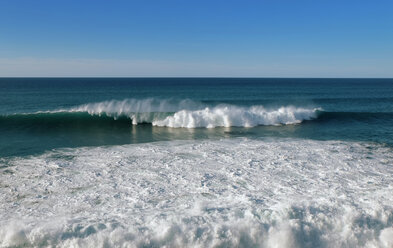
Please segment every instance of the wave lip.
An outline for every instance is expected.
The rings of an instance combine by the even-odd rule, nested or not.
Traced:
[[[0,117],[0,121],[10,120],[28,122],[29,120],[37,122],[56,121],[60,122],[86,120],[84,114],[94,117],[113,118],[115,120],[126,119],[130,119],[133,125],[144,123],[148,123],[154,126],[178,128],[204,128],[227,127],[252,127],[262,125],[281,125],[298,124],[305,120],[315,119],[319,117],[321,109],[290,106],[283,106],[275,108],[266,108],[262,105],[246,106],[239,106],[227,104],[209,105],[189,100],[170,100],[149,98],[147,99],[126,99],[122,101],[113,100],[95,103],[90,103],[74,107],[48,111],[42,111],[31,113],[18,114]],[[100,121],[95,118],[94,122]]]
[[[155,126],[161,126],[179,128],[198,128],[205,127],[207,128],[236,126],[241,127],[251,127],[261,125],[277,125],[298,124],[305,120],[310,120],[316,118],[318,109],[306,108],[300,108],[292,106],[285,106],[274,109],[267,109],[262,106],[243,107],[223,104],[215,106],[210,106],[190,100],[183,100],[179,101],[171,100],[162,100],[150,98],[141,100],[135,99],[128,99],[121,101],[108,101],[97,103],[91,103],[72,108],[67,111],[74,112],[87,112],[91,115],[100,115],[104,114],[116,118],[121,116],[125,116],[129,117],[134,125],[141,123],[150,123]]]
[[[204,127],[208,128],[221,127],[229,127],[233,126],[244,127],[252,127],[260,125],[279,125],[298,124],[305,120],[309,120],[317,117],[317,109],[298,108],[291,106],[277,108],[279,109],[268,110],[261,106],[242,107],[234,106],[219,106],[211,108],[206,107],[205,109],[193,111],[187,110],[183,110],[176,112],[173,116],[169,116],[162,120],[155,120],[151,123],[155,126],[163,126],[179,128],[191,128]]]
[[[175,112],[184,109],[196,109],[203,104],[187,99],[181,100],[180,101],[172,99],[163,99],[147,98],[145,99],[127,99],[120,101],[116,100],[85,104],[66,110],[62,110],[60,111],[79,112],[86,112],[92,115],[105,115],[116,118],[124,116],[129,117],[134,125],[141,123],[151,123],[157,119],[162,119]]]

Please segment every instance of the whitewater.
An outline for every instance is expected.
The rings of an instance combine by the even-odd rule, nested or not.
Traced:
[[[0,247],[191,247],[334,248],[338,247],[393,248],[393,79],[326,79],[164,78],[0,78]]]
[[[307,108],[291,106],[282,106],[274,108],[266,108],[262,105],[248,106],[240,106],[225,104],[220,104],[212,106],[187,99],[183,100],[163,99],[157,99],[149,98],[147,99],[125,99],[121,101],[116,100],[85,104],[68,109],[63,109],[52,111],[47,111],[44,113],[63,113],[86,112],[92,115],[103,115],[118,118],[123,116],[130,118],[133,124],[144,123],[150,123],[154,126],[158,126],[180,128],[198,128],[203,127],[207,128],[222,127],[230,127],[234,126],[241,127],[252,127],[260,125],[265,125],[298,124],[305,120],[310,120],[317,117],[317,111],[321,111],[321,108]]]
[[[155,247],[159,246],[176,247],[393,247],[393,166],[392,148],[372,143],[333,141],[316,141],[300,139],[258,139],[237,138],[214,140],[158,142],[134,145],[58,149],[38,155],[0,159],[1,174],[0,193],[0,247]]]

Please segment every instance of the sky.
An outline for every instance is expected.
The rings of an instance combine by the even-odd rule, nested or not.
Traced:
[[[393,0],[388,0],[286,0],[235,1],[175,0],[104,1],[96,0],[1,0],[0,5],[0,77],[389,77],[393,77]]]

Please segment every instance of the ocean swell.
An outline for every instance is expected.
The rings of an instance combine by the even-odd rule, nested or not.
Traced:
[[[261,125],[269,125],[294,124],[301,123],[302,121],[316,118],[318,109],[312,108],[302,108],[291,106],[284,106],[276,108],[266,108],[263,106],[238,106],[226,104],[220,104],[216,106],[210,106],[189,100],[176,101],[170,100],[144,99],[145,100],[128,99],[121,101],[109,101],[98,103],[92,103],[61,111],[78,112],[87,112],[92,115],[105,115],[115,117],[126,116],[132,119],[132,123],[135,125],[139,123],[150,123],[155,126],[161,126],[179,128],[194,128],[203,127],[207,128],[236,126],[241,127],[251,127]]]
[[[128,99],[120,101],[114,100],[95,103],[90,103],[68,108],[31,113],[4,115],[0,115],[0,125],[5,126],[11,125],[14,126],[54,125],[53,126],[66,123],[71,126],[76,123],[83,123],[86,125],[96,125],[112,123],[114,125],[120,124],[135,125],[145,123],[160,127],[183,128],[204,128],[227,127],[252,127],[266,125],[272,126],[298,124],[308,120],[313,120],[319,122],[328,122],[332,121],[349,122],[367,122],[393,120],[393,112],[333,112],[325,111],[320,108],[295,106],[290,105],[286,106],[270,107],[259,105],[246,106],[223,103],[209,104],[187,100],[178,100],[149,98],[147,99]]]

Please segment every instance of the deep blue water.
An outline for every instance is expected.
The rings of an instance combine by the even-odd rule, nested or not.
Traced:
[[[0,83],[0,156],[24,155],[44,152],[54,148],[111,145],[182,139],[217,139],[225,137],[247,137],[251,138],[282,137],[328,140],[368,141],[393,145],[393,79],[258,79],[230,78],[44,78],[1,78]],[[296,124],[286,124],[282,117],[278,117],[273,124],[268,122],[271,118],[259,110],[258,114],[253,113],[253,107],[264,108],[267,113],[277,113],[280,107],[311,110],[316,113],[308,118],[295,116],[300,121]],[[174,128],[169,125],[151,124],[169,117],[173,117],[182,109],[195,118],[196,128]],[[220,127],[220,108],[226,109],[231,116],[226,119],[226,127]],[[131,123],[136,109],[142,114],[148,114],[149,118],[142,118],[136,126]],[[215,113],[208,117],[199,111],[216,109]],[[211,129],[205,122],[218,125]],[[203,123],[197,118],[202,118]]]

